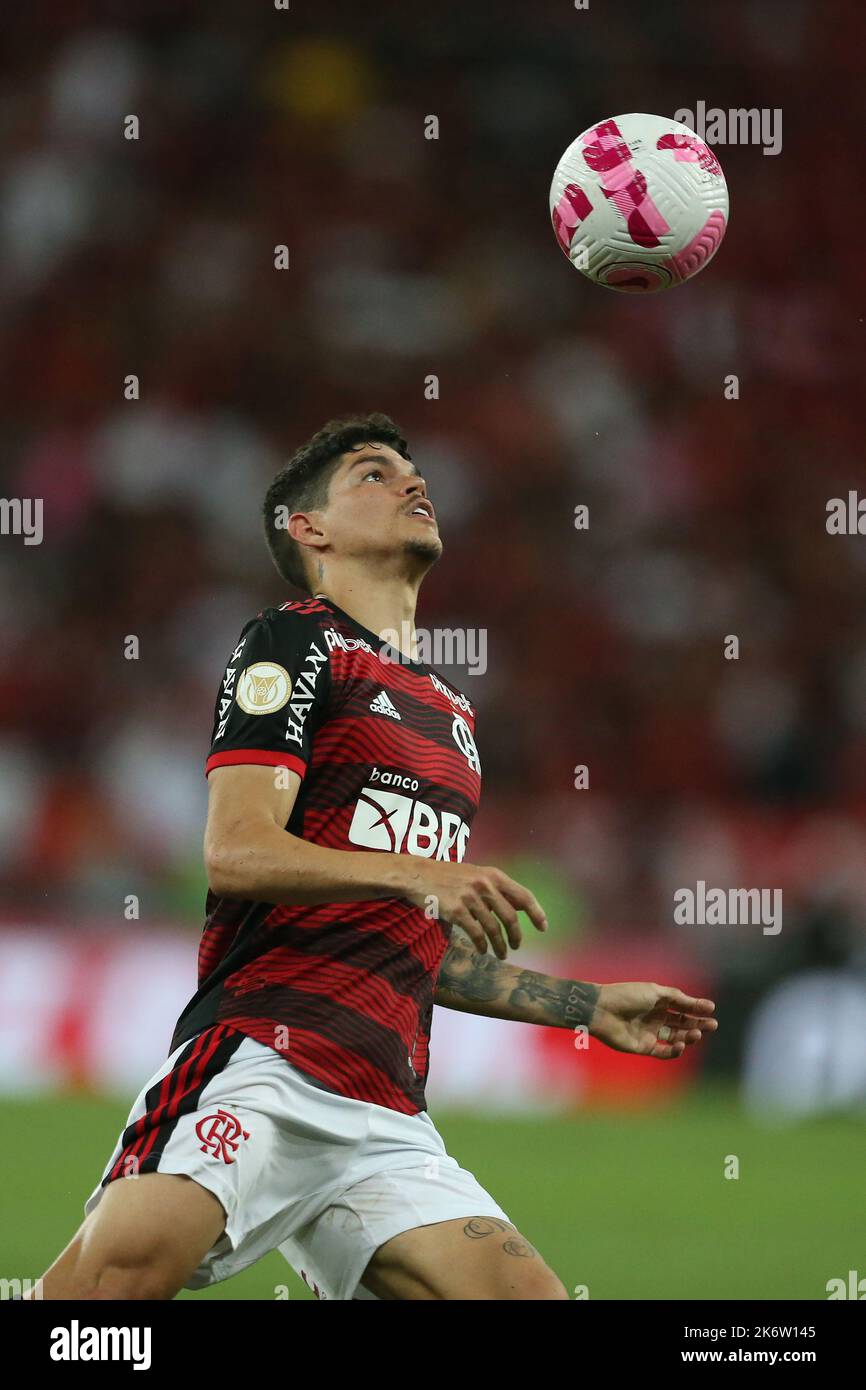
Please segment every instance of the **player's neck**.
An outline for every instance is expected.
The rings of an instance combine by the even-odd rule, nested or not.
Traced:
[[[381,580],[373,584],[348,578],[341,580],[335,578],[316,585],[314,590],[315,596],[329,599],[362,626],[381,637],[411,659],[416,659],[415,634],[415,615],[419,583],[405,579]]]

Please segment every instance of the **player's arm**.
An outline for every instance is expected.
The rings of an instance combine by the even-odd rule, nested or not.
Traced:
[[[533,894],[497,869],[384,852],[337,850],[306,841],[286,829],[311,756],[314,733],[328,716],[330,679],[327,651],[317,624],[298,613],[270,609],[246,625],[229,662],[217,696],[210,752],[205,765],[210,789],[204,851],[209,884],[216,895],[289,905],[311,905],[393,897],[406,899],[435,917],[462,926],[480,953],[490,944],[501,958],[521,943],[518,911],[524,911],[540,931],[547,927],[544,913]]]
[[[487,952],[488,940],[499,957],[507,955],[506,937],[513,950],[522,942],[517,911],[524,911],[541,931],[546,928],[546,918],[534,895],[499,870],[387,852],[339,850],[317,845],[286,831],[301,783],[300,775],[283,765],[216,765],[209,773],[209,801],[203,853],[210,888],[216,895],[290,905],[304,905],[401,897],[464,929],[476,953]]]
[[[434,999],[435,1003],[460,1011],[477,1013],[489,1017],[561,1027],[590,1026],[599,998],[600,986],[587,982],[573,981],[525,969],[476,950],[470,939],[457,927],[452,927],[452,938],[441,965]]]
[[[525,969],[477,951],[470,940],[456,927],[440,968],[434,1000],[439,1005],[484,1016],[572,1029],[580,1026],[616,1050],[672,1060],[719,1025],[712,1016],[715,1006],[711,1000],[693,998],[674,988],[641,982],[603,985],[558,977]]]
[[[339,851],[310,843],[286,831],[311,755],[313,735],[327,711],[330,676],[326,644],[317,624],[301,614],[270,609],[246,625],[231,657],[217,695],[210,752],[207,759],[208,811],[203,854],[210,887],[219,896],[291,905],[311,905],[382,897],[400,891],[390,854]]]
[[[358,901],[400,894],[402,880],[394,865],[399,857],[386,853],[336,850],[307,841],[286,831],[302,779],[287,767],[243,765],[214,768],[209,775],[209,801],[204,843],[204,857],[209,886],[217,895],[290,905],[313,905],[330,902]]]

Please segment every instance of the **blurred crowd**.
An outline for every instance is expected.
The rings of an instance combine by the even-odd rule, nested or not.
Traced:
[[[201,921],[205,757],[217,684],[242,624],[287,597],[260,536],[260,497],[286,456],[332,415],[384,409],[402,425],[438,509],[446,552],[421,593],[420,625],[487,629],[487,673],[448,672],[476,704],[485,783],[471,856],[548,874],[563,930],[672,932],[673,889],[696,883],[783,889],[786,933],[775,956],[757,927],[694,936],[695,950],[711,958],[738,942],[747,962],[854,958],[866,943],[866,538],[827,535],[826,501],[862,487],[863,264],[853,231],[866,219],[866,183],[857,176],[866,13],[858,4],[557,4],[358,6],[98,3],[7,15],[0,120],[0,292],[3,309],[3,497],[44,498],[43,544],[0,536],[0,866],[7,914],[123,921],[124,896],[139,894],[143,918]],[[696,104],[782,108],[783,151],[717,146],[731,194],[731,228],[713,264],[690,285],[652,298],[619,295],[590,285],[564,260],[548,223],[547,188],[560,152],[591,121],[633,109],[668,114]],[[574,789],[576,766],[588,767],[589,789]],[[289,268],[275,269],[276,246],[288,247]],[[589,507],[588,529],[573,525],[578,505]]]

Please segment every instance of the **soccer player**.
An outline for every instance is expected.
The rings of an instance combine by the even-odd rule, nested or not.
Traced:
[[[76,1236],[43,1277],[47,1299],[163,1299],[225,1279],[277,1247],[321,1299],[566,1299],[563,1285],[488,1193],[448,1153],[424,1106],[433,1003],[492,1017],[576,1029],[620,1051],[672,1060],[716,1027],[713,1002],[649,983],[596,984],[553,977],[514,966],[505,957],[521,944],[520,912],[542,931],[546,916],[532,893],[497,868],[465,862],[482,777],[472,706],[464,694],[417,659],[414,619],[418,589],[443,548],[427,489],[394,422],[376,414],[326,425],[275,478],[263,504],[267,542],[281,577],[310,596],[267,609],[244,627],[219,686],[208,760],[209,804],[204,846],[209,888],[198,960],[198,990],[178,1019],[167,1060],[139,1094]]]

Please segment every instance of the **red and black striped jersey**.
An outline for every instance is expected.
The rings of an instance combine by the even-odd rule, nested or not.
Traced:
[[[302,780],[286,831],[314,843],[347,851],[382,851],[462,861],[480,794],[480,763],[474,737],[475,713],[467,698],[423,663],[410,661],[327,599],[309,599],[266,610],[244,628],[218,691],[207,771],[232,764],[262,764],[294,770]],[[315,906],[292,906],[219,897],[209,890],[199,953],[198,990],[177,1023],[170,1050],[212,1024],[226,1024],[272,1047],[307,1076],[335,1092],[411,1114],[424,1109],[435,983],[451,930],[428,911],[399,897]]]

